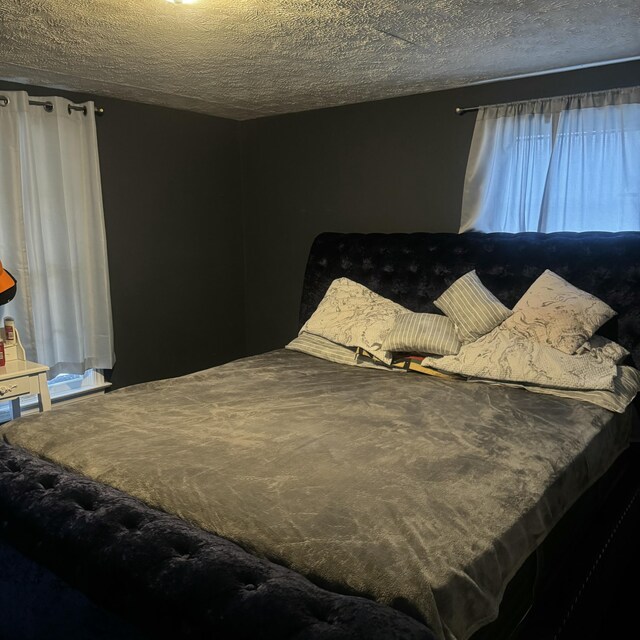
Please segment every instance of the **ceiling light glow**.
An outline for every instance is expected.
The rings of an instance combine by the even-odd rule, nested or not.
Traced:
[[[198,1],[196,0],[166,0],[169,2],[175,4],[193,4]]]

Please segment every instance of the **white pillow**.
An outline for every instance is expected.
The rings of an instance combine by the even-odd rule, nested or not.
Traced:
[[[354,347],[360,347],[387,364],[391,364],[392,353],[383,349],[383,342],[392,328],[397,316],[409,311],[405,308],[379,295],[362,285],[347,278],[340,278],[333,281],[316,310],[300,331],[315,334],[342,345]]]
[[[567,354],[573,354],[608,320],[617,314],[608,305],[594,296],[575,287],[550,270],[546,270],[531,286],[514,307],[512,316],[503,322],[503,327],[513,330],[540,343],[549,345]]]

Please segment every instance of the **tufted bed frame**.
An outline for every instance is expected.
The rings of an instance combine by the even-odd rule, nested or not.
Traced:
[[[118,491],[69,472],[4,443],[0,447],[0,525],[3,539],[55,572],[96,601],[159,636],[186,638],[425,639],[434,638],[427,626],[398,611],[362,598],[325,591],[294,572],[249,554],[235,544],[198,529],[173,516],[159,512]],[[415,311],[436,312],[431,302],[455,279],[474,267],[483,282],[508,306],[512,306],[545,267],[601,298],[619,312],[600,332],[618,341],[631,352],[631,364],[640,367],[640,233],[528,234],[322,234],[317,237],[311,250],[304,279],[300,316],[300,325],[312,314],[332,280],[345,275]],[[523,592],[529,595],[531,583],[541,579],[540,561],[532,556],[508,588],[500,618],[488,634],[481,629],[474,637],[507,637],[530,602],[523,602]],[[575,519],[581,526],[593,513],[612,481],[605,475],[563,519],[562,524]]]

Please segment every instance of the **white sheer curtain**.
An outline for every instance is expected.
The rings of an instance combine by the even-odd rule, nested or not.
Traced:
[[[18,279],[18,291],[14,300],[0,310],[0,315],[13,315],[29,359],[49,365],[53,376],[62,373],[83,373],[88,369],[110,369],[114,363],[112,322],[101,188],[93,102],[86,103],[86,113],[68,110],[69,101],[57,97],[37,98],[53,105],[53,111],[29,104],[29,96],[23,92],[1,92],[9,101],[0,99],[0,258],[7,269]]]
[[[611,231],[640,230],[640,87],[485,107],[478,112],[466,173],[460,231],[476,230],[490,232],[553,231]]]

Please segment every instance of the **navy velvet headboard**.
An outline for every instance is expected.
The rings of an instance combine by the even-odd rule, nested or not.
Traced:
[[[299,322],[304,323],[315,309],[334,278],[346,276],[395,301],[414,311],[439,312],[432,303],[455,279],[474,268],[485,285],[507,306],[512,307],[531,284],[547,267],[576,286],[599,297],[617,311],[618,315],[598,332],[619,342],[631,351],[633,365],[640,368],[640,232],[607,233],[601,232],[540,234],[536,233],[508,234],[488,234],[471,232],[463,234],[351,234],[323,233],[316,238],[311,249],[305,275]]]

